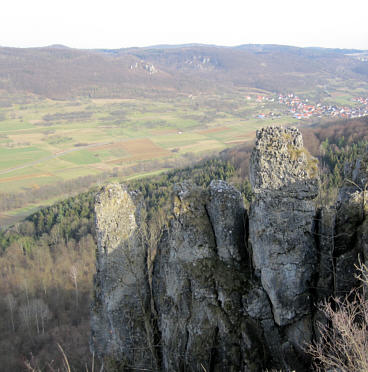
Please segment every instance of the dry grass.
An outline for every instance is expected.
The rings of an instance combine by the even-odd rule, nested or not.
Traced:
[[[123,146],[126,141],[119,141],[121,142],[117,142],[109,144],[94,146],[92,148],[88,149],[89,151],[94,152],[98,150],[102,150],[118,148],[122,148],[125,146]]]
[[[244,139],[232,140],[224,142],[226,144],[238,144],[246,142],[250,140],[250,138],[242,138]]]
[[[140,139],[128,141],[123,144],[123,149],[131,155],[130,159],[135,160],[149,159],[153,157],[157,157],[170,155],[169,151],[153,143],[150,139],[144,138]]]
[[[212,128],[208,129],[199,131],[196,133],[203,134],[208,134],[212,133],[221,132],[231,129],[231,128],[224,126],[220,127]]]
[[[154,135],[161,135],[177,133],[179,131],[176,129],[151,129],[150,132],[151,133]]]
[[[359,269],[361,274],[357,277],[362,281],[363,285],[361,289],[354,289],[344,298],[335,298],[330,301],[325,301],[320,308],[327,321],[318,323],[320,337],[318,341],[308,346],[307,351],[315,360],[315,366],[318,371],[361,372],[368,372],[368,299],[365,289],[368,283],[367,268],[365,265],[361,265]]]
[[[52,177],[53,175],[49,173],[48,174],[44,173],[45,174],[33,174],[17,176],[10,177],[4,178],[0,178],[0,183],[5,183],[9,182],[22,180],[26,179],[30,179],[46,177]]]

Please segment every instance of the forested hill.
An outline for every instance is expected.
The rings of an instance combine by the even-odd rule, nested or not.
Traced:
[[[4,370],[23,371],[27,362],[34,368],[42,368],[52,361],[55,370],[62,365],[62,356],[57,347],[58,342],[64,349],[74,370],[85,370],[85,365],[91,362],[88,343],[89,333],[89,307],[92,291],[92,277],[95,271],[94,263],[96,246],[93,209],[95,190],[62,201],[44,209],[28,217],[25,221],[0,233],[0,310],[3,315],[0,321],[0,350],[8,351],[0,354],[0,365]],[[150,178],[131,181],[128,186],[132,189],[138,189],[144,195],[148,209],[147,220],[149,224],[165,218],[173,184],[188,179],[199,185],[208,185],[212,179],[222,179],[232,183],[242,191],[244,198],[250,200],[252,196],[248,179],[250,153],[253,146],[249,145],[226,150],[217,158],[205,160],[191,167],[176,170]],[[311,153],[319,158],[322,181],[322,188],[319,202],[325,204],[333,201],[334,191],[344,181],[343,164],[347,161],[351,161],[367,148],[368,140],[368,117],[349,121],[332,122],[321,127],[308,128],[303,131],[305,145]]]
[[[57,344],[62,345],[74,370],[85,370],[86,362],[90,367],[91,359],[88,343],[89,335],[89,312],[91,300],[96,246],[94,223],[94,198],[96,190],[88,192],[68,199],[41,210],[15,226],[0,234],[0,274],[2,279],[0,283],[0,310],[4,315],[0,321],[0,350],[7,350],[0,357],[0,367],[8,371],[23,371],[27,362],[33,367],[43,370],[51,360],[56,371],[63,363]],[[233,180],[237,173],[230,162],[219,159],[210,159],[193,167],[173,171],[155,178],[133,181],[129,184],[130,188],[139,190],[144,195],[148,209],[147,223],[154,223],[157,218],[163,217],[170,202],[170,191],[174,183],[189,179],[198,184],[206,185],[213,179]],[[244,188],[248,187],[247,180]]]
[[[81,50],[58,46],[22,49],[14,48],[0,48],[0,91],[13,93],[17,92],[30,93],[54,99],[64,99],[78,96],[101,97],[124,97],[183,94],[194,94],[200,92],[213,92],[234,91],[243,87],[282,92],[313,89],[317,86],[328,86],[332,80],[338,80],[348,85],[350,79],[357,84],[362,81],[368,81],[368,64],[359,59],[359,55],[365,55],[365,51],[315,48],[305,48],[271,45],[244,45],[236,47],[225,47],[206,45],[180,45],[176,46],[162,46],[108,50]]]

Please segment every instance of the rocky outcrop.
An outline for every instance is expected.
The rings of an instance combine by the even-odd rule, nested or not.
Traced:
[[[310,371],[310,362],[304,352],[305,343],[317,336],[315,322],[322,319],[314,305],[328,296],[344,292],[355,283],[349,278],[358,256],[367,257],[368,222],[366,218],[365,201],[366,167],[361,163],[350,166],[351,183],[342,189],[337,207],[317,209],[314,203],[318,193],[317,163],[304,148],[301,133],[297,129],[270,127],[258,131],[256,143],[251,160],[251,180],[254,196],[249,212],[245,210],[241,194],[224,181],[212,181],[209,187],[204,189],[187,182],[174,186],[171,216],[159,240],[152,271],[147,269],[147,251],[152,249],[141,232],[146,231],[142,217],[143,201],[139,195],[117,184],[104,187],[96,198],[96,223],[98,239],[97,268],[92,316],[92,347],[100,357],[114,361],[124,370],[185,371],[260,371],[273,368],[302,371]]]
[[[166,371],[179,371],[183,370],[198,371],[226,371],[253,370],[261,360],[254,358],[258,340],[248,336],[248,332],[252,325],[242,312],[242,297],[247,295],[249,287],[249,272],[246,267],[247,259],[244,237],[244,224],[245,210],[240,193],[224,182],[212,182],[207,191],[187,183],[178,185],[174,190],[173,214],[170,224],[158,248],[158,256],[155,263],[153,291],[161,333],[163,363],[162,368]]]
[[[249,222],[249,236],[252,249],[253,262],[256,275],[260,277],[262,285],[270,300],[276,325],[283,326],[310,312],[310,296],[309,289],[316,262],[316,249],[313,235],[316,212],[314,201],[318,192],[318,182],[316,175],[315,164],[303,147],[303,142],[300,132],[295,129],[271,128],[259,130],[255,148],[252,154],[250,175],[255,197],[251,207]]]
[[[96,198],[95,206],[96,218],[96,228],[98,244],[95,283],[95,294],[91,317],[92,341],[95,352],[100,356],[107,356],[120,361],[121,366],[141,368],[153,366],[147,340],[147,326],[150,322],[149,301],[149,290],[147,278],[146,255],[145,247],[141,240],[139,232],[141,221],[141,211],[143,207],[143,201],[139,194],[127,190],[123,185],[113,184],[103,188]]]
[[[291,367],[285,359],[291,358],[290,354],[295,354],[294,350],[302,351],[303,343],[311,340],[311,286],[317,262],[316,246],[314,237],[316,212],[314,201],[318,192],[318,182],[315,162],[304,148],[301,133],[297,129],[270,128],[261,129],[257,134],[256,144],[252,154],[250,178],[255,196],[251,206],[249,218],[249,241],[251,246],[254,269],[272,307],[272,320],[262,326],[268,335],[272,329],[274,336],[269,339],[270,347],[276,344],[280,345],[279,355],[275,354],[278,364],[285,368]]]

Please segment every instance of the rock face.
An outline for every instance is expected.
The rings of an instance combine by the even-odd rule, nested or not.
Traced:
[[[286,359],[293,359],[294,350],[301,351],[304,341],[310,341],[311,333],[311,288],[317,260],[316,246],[314,237],[316,210],[314,202],[318,192],[318,182],[316,175],[315,163],[304,148],[300,132],[295,129],[271,128],[261,129],[257,134],[256,144],[251,159],[250,177],[255,196],[251,206],[249,218],[249,237],[255,273],[271,304],[273,317],[268,323],[263,325],[266,334],[273,332],[273,336],[269,338],[270,348],[277,344],[281,345],[276,356],[277,364],[285,368],[291,367]],[[292,360],[293,368],[297,361]]]
[[[143,206],[142,198],[136,193],[129,192],[122,186],[118,184],[112,184],[102,189],[96,198],[95,206],[98,249],[96,254],[97,262],[97,272],[95,278],[95,298],[92,311],[92,320],[91,325],[93,346],[98,356],[108,355],[117,360],[122,361],[122,366],[133,366],[140,368],[152,365],[151,357],[148,352],[146,323],[150,321],[149,304],[149,290],[147,278],[146,255],[145,248],[141,241],[139,231],[141,223],[141,210]]]
[[[246,250],[244,240],[244,224],[245,210],[240,193],[224,182],[212,182],[207,191],[187,183],[177,185],[174,192],[173,215],[168,228],[159,246],[153,277],[153,291],[161,333],[163,362],[162,369],[166,371],[200,371],[203,367],[207,371],[225,371],[254,370],[250,367],[257,364],[257,360],[251,360],[251,346],[256,347],[257,340],[252,340],[252,345],[246,340],[246,331],[251,325],[242,312],[242,296],[246,295],[249,287],[248,274],[246,268]]]
[[[316,249],[313,236],[316,211],[313,201],[317,196],[318,190],[318,182],[316,178],[315,163],[308,156],[303,146],[301,134],[296,129],[266,128],[259,131],[255,148],[252,154],[250,175],[255,197],[251,209],[249,221],[249,235],[253,253],[253,261],[256,275],[260,277],[262,285],[266,292],[271,302],[275,321],[278,326],[284,326],[309,313],[310,309],[310,295],[309,290],[316,261]]]
[[[299,130],[270,127],[257,132],[256,145],[251,157],[251,181],[255,195],[249,213],[245,210],[241,194],[224,181],[213,181],[208,188],[204,189],[187,182],[174,186],[171,216],[157,247],[152,273],[148,277],[147,258],[148,243],[144,240],[142,211],[144,207],[141,197],[120,185],[110,185],[101,190],[96,199],[96,223],[98,239],[97,268],[92,316],[92,349],[101,357],[124,370],[183,371],[261,371],[274,368],[286,370],[310,371],[310,361],[304,353],[305,342],[310,342],[316,335],[315,322],[323,318],[313,305],[324,298],[344,292],[354,284],[351,269],[359,256],[368,257],[368,226],[365,203],[366,166],[361,162],[346,169],[354,183],[342,189],[337,207],[317,210],[314,203],[318,192],[317,164],[304,148]]]

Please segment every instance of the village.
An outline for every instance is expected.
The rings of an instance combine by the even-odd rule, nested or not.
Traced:
[[[261,96],[257,96],[256,102],[268,102],[272,103],[276,102],[287,107],[287,113],[291,115],[298,120],[316,117],[320,118],[325,117],[347,119],[360,117],[368,115],[368,97],[356,97],[351,100],[355,103],[353,107],[348,106],[326,105],[320,103],[314,104],[310,103],[308,99],[303,100],[296,95],[291,93],[286,95],[278,94],[274,97]],[[256,114],[256,117],[260,119],[278,117],[282,115],[277,113],[270,111],[272,112]]]

